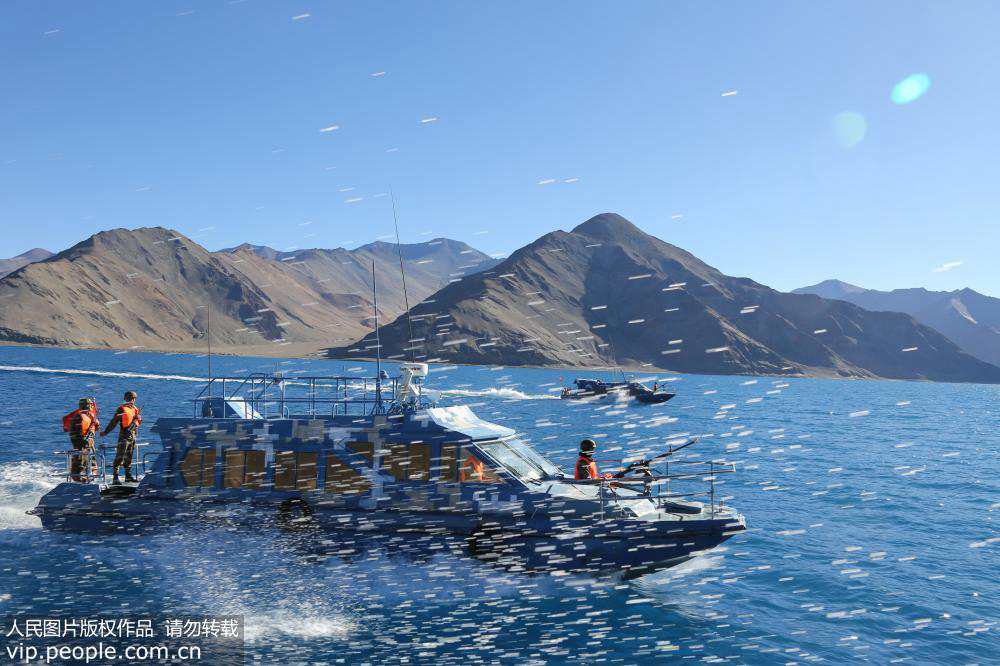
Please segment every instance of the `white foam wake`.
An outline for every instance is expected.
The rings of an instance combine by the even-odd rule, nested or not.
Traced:
[[[200,382],[208,381],[203,378],[180,375],[170,375],[128,372],[119,372],[78,369],[59,369],[36,366],[18,366],[0,365],[0,371],[13,372],[30,372],[48,374],[62,374],[122,378],[130,378]]]
[[[56,486],[61,480],[52,465],[38,462],[17,461],[0,466],[0,530],[13,529],[36,528],[40,526],[39,519],[24,513],[29,509],[35,506],[42,495]]]
[[[471,389],[446,389],[436,392],[442,395],[458,397],[495,397],[507,399],[526,400],[542,400],[559,399],[558,395],[540,394],[530,394],[510,388],[488,388],[479,390]]]

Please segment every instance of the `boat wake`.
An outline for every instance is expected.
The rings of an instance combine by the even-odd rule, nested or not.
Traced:
[[[206,382],[206,379],[197,377],[181,375],[168,375],[147,373],[119,372],[79,369],[59,369],[36,366],[18,366],[0,365],[0,372],[26,372],[46,374],[61,374],[119,378],[128,378],[198,382]]]
[[[88,554],[104,561],[112,560],[135,568],[136,576],[150,577],[151,571],[173,591],[173,602],[217,615],[244,615],[247,643],[279,644],[290,638],[289,646],[321,639],[359,640],[378,633],[378,625],[418,604],[424,611],[442,606],[455,607],[490,599],[518,597],[526,589],[553,585],[546,579],[536,582],[518,575],[499,572],[474,560],[436,551],[419,564],[380,546],[359,549],[356,535],[332,533],[317,541],[316,535],[293,535],[268,529],[207,532],[194,526],[180,526],[153,536],[139,547],[127,546],[128,555],[123,557],[118,544],[89,549]],[[351,556],[340,555],[345,551],[356,552]]]
[[[530,394],[510,388],[494,388],[483,389],[448,389],[435,392],[446,397],[491,397],[515,400],[546,400],[559,399],[558,395],[542,394]],[[432,392],[428,389],[427,393]]]
[[[711,616],[714,610],[704,604],[703,600],[691,598],[689,594],[690,588],[717,580],[719,575],[705,575],[726,567],[724,552],[726,548],[719,548],[707,552],[675,567],[643,576],[631,582],[632,590],[640,595],[649,599],[664,608],[668,608],[681,616],[691,619],[701,619]]]
[[[58,484],[60,479],[52,465],[36,462],[18,461],[0,466],[0,530],[40,528],[39,519],[24,513],[36,505],[40,497]]]

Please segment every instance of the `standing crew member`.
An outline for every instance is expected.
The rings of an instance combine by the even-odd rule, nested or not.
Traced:
[[[70,464],[70,478],[75,481],[86,481],[85,474],[88,464],[88,452],[93,450],[93,436],[100,426],[96,412],[96,404],[92,398],[81,398],[78,403],[78,408],[63,417],[63,430],[69,434],[72,447],[77,453],[73,454]]]
[[[137,396],[134,391],[127,391],[124,395],[124,403],[118,407],[113,418],[101,435],[106,436],[118,424],[120,428],[117,443],[116,454],[113,464],[113,484],[121,484],[118,474],[120,466],[125,468],[125,482],[136,482],[132,474],[132,460],[136,439],[136,433],[142,421],[139,408],[135,403]]]
[[[592,439],[583,439],[580,444],[580,450],[579,457],[575,466],[574,479],[579,480],[602,478],[599,474],[597,464],[592,457],[596,451],[597,445]],[[611,473],[604,473],[603,478],[607,479],[613,478]]]

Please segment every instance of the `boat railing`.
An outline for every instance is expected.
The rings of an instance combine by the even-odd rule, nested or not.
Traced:
[[[241,377],[214,377],[208,380],[193,400],[195,417],[254,419],[281,418],[293,415],[308,416],[333,415],[365,415],[385,413],[397,394],[398,377],[324,376],[287,376],[280,374],[256,373]]]
[[[629,477],[618,479],[599,479],[602,517],[608,509],[624,510],[623,500],[635,499],[639,497],[653,500],[657,509],[665,509],[677,500],[701,497],[707,498],[707,507],[713,520],[718,510],[724,505],[724,498],[717,500],[717,475],[735,473],[735,463],[719,460],[692,460],[664,463],[663,470],[651,470],[649,475]],[[616,492],[614,488],[625,488],[638,492],[638,495],[622,495]],[[681,485],[686,492],[675,492],[671,489],[671,485]],[[681,467],[681,471],[671,471],[670,467]],[[697,490],[687,490],[692,486],[701,487]]]
[[[91,448],[54,451],[54,455],[66,457],[65,480],[86,483],[96,482],[100,485],[107,485],[108,459],[114,457],[117,453],[117,445],[101,444]],[[134,446],[134,450],[131,467],[127,472],[123,469],[127,476],[137,478],[146,471],[148,457],[159,455],[153,451],[141,453],[141,448],[146,445],[138,442]],[[80,459],[81,466],[78,474],[74,475],[73,470],[74,459]]]
[[[106,456],[104,445],[95,448],[73,449],[52,452],[57,456],[64,456],[66,461],[65,481],[72,481],[80,483],[86,483],[97,482],[103,485],[106,481]],[[80,468],[78,473],[74,475],[73,468],[75,459],[80,461]]]

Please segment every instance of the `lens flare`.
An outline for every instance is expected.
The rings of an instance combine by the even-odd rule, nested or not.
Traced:
[[[844,111],[833,117],[833,129],[837,142],[844,148],[852,148],[863,140],[867,131],[867,123],[864,117],[859,113],[848,111]]]
[[[893,88],[891,94],[891,100],[898,105],[903,105],[908,104],[922,97],[928,90],[931,84],[931,79],[926,73],[917,73],[909,76],[898,82]]]

